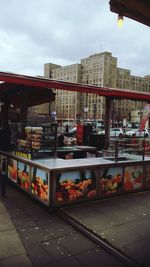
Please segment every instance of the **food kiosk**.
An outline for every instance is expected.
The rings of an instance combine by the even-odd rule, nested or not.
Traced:
[[[69,149],[74,150],[68,147],[53,149],[48,150],[46,144],[46,148],[41,146],[42,141],[41,128],[37,134],[34,129],[26,129],[26,134],[25,138],[18,138],[18,147],[11,152],[1,149],[0,154],[0,163],[1,167],[4,159],[8,163],[6,164],[8,180],[37,200],[41,202],[50,209],[66,205],[103,198],[150,189],[150,157],[141,158],[141,155],[134,155],[130,153],[126,153],[121,159],[117,161],[112,157],[90,157],[78,158],[78,156],[72,159],[65,159],[63,153]],[[55,98],[55,94],[51,88],[56,89],[76,91],[84,93],[92,93],[101,95],[106,97],[106,111],[105,120],[106,124],[105,131],[105,137],[109,138],[109,128],[111,117],[111,109],[114,98],[146,101],[150,101],[150,94],[141,92],[131,92],[126,90],[122,90],[110,88],[99,88],[94,86],[69,83],[60,81],[51,80],[44,78],[13,74],[0,72],[0,81],[3,81],[0,85],[0,100],[2,104],[2,119],[1,128],[7,129],[9,118],[9,112],[11,107],[15,107],[20,110],[17,122],[21,122],[21,132],[27,124],[27,108],[33,106],[53,101]],[[74,148],[78,154],[83,153],[86,155],[93,149],[93,155],[96,148],[75,146]],[[55,138],[47,139],[47,142],[54,142]],[[52,152],[52,157],[48,157]]]

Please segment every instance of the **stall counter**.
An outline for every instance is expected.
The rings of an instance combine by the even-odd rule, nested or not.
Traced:
[[[126,193],[130,193],[147,189],[150,189],[150,158],[148,157],[143,161],[140,156],[130,157],[129,154],[127,158],[123,157],[120,161],[116,162],[112,159],[99,157],[93,158],[72,159],[66,160],[58,158],[38,159],[34,160],[24,159],[15,155],[1,151],[1,163],[4,157],[7,159],[7,170],[8,180],[10,181],[18,187],[26,192],[36,199],[40,201],[51,209],[62,206],[78,202],[88,201],[109,197],[113,195],[120,195]]]

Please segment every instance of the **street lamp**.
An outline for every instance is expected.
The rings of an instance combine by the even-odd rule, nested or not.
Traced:
[[[118,22],[117,20],[118,26],[120,29],[123,25],[123,16],[119,14],[118,17]]]

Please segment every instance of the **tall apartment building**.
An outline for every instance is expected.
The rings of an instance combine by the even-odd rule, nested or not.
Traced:
[[[148,75],[144,77],[140,77],[131,75],[131,71],[126,69],[117,68],[117,79],[116,88],[125,89],[132,91],[149,92],[150,92],[150,76]],[[116,103],[115,108],[117,110],[114,110],[115,114],[119,114],[115,116],[117,121],[120,119],[118,117],[120,116],[121,121],[123,118],[126,118],[130,120],[131,111],[139,111],[144,109],[144,105],[146,104],[140,101],[126,100],[120,100],[120,101]]]
[[[75,64],[63,67],[59,66],[51,70],[52,63],[48,63],[44,65],[44,76],[53,79],[61,80],[65,81],[78,83],[91,84],[97,86],[116,87],[117,62],[117,58],[112,57],[111,53],[107,52],[103,52],[89,56],[88,58],[82,59],[80,64]],[[51,109],[57,110],[57,119],[71,119],[76,118],[77,114],[81,119],[86,117],[92,120],[94,115],[99,119],[104,117],[105,111],[105,98],[94,94],[79,93],[75,92],[56,90],[56,100],[54,105],[53,103]]]
[[[104,52],[91,55],[89,57],[82,59],[79,64],[74,64],[67,66],[62,66],[50,63],[46,63],[44,66],[44,76],[56,80],[61,80],[69,82],[78,83],[89,84],[97,86],[125,89],[130,90],[143,91],[150,92],[150,76],[145,76],[144,78],[131,75],[131,71],[127,69],[119,68],[117,66],[117,58],[112,56],[111,52]],[[100,119],[105,117],[105,98],[94,94],[80,93],[60,90],[56,90],[56,101],[49,107],[51,111],[57,111],[57,118],[62,120],[67,119],[76,119],[78,114],[81,118],[85,118],[91,119],[95,118]],[[129,100],[114,100],[113,109],[113,119],[119,121],[125,118],[129,119],[130,111],[134,109],[142,109],[142,103]]]
[[[57,89],[56,92],[56,96],[55,103],[52,103],[51,107],[51,111],[56,111],[57,113],[57,118],[59,119],[63,119],[72,120],[76,119],[77,115],[80,111],[80,93],[76,92],[73,92],[65,90],[61,90]],[[49,63],[45,65],[44,72],[44,76],[48,77],[55,80],[61,80],[74,83],[81,83],[81,64],[73,64],[68,66],[62,67],[52,68],[54,69],[49,68]]]
[[[104,53],[100,53],[92,55],[87,58],[81,59],[82,77],[82,83],[105,87],[116,87],[116,76],[117,62],[117,58],[113,57],[111,53],[107,52],[102,52]],[[105,98],[101,96],[94,94],[83,94],[85,93],[81,94],[81,105],[88,108],[88,114],[87,114],[89,119],[93,119],[93,116],[100,119],[104,118],[105,114]],[[83,113],[82,116],[84,115]]]
[[[126,100],[114,100],[113,111],[113,119],[116,121],[122,121],[123,118],[129,117],[130,111],[131,110],[134,103],[132,102],[134,101]],[[118,88],[122,90],[127,89],[125,90],[130,90],[130,83],[131,71],[127,69],[119,68],[117,68],[116,84],[116,88]]]

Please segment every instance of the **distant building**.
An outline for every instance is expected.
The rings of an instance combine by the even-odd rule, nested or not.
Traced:
[[[117,67],[117,58],[112,56],[111,52],[104,52],[100,53],[94,54],[86,58],[82,59],[79,64],[74,64],[66,66],[62,66],[50,63],[44,64],[44,76],[51,79],[64,81],[76,83],[88,84],[105,87],[125,89],[133,91],[141,91],[150,92],[150,75],[143,77],[132,76],[130,70]],[[59,90],[57,88],[56,93],[56,101],[49,106],[47,103],[47,107],[44,111],[46,112],[47,108],[47,113],[56,111],[57,119],[62,120],[71,120],[79,118],[85,119],[104,119],[105,115],[105,98],[94,94],[90,94]],[[113,109],[113,120],[120,121],[124,119],[130,120],[131,114],[131,110],[141,110],[143,107],[143,103],[137,101],[125,100],[114,100]]]

